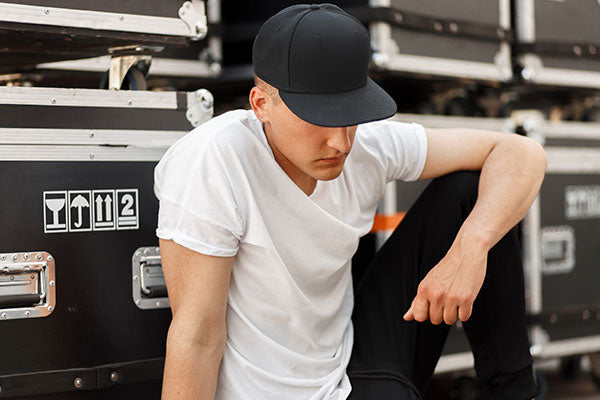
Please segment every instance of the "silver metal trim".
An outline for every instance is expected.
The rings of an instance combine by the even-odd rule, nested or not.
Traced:
[[[0,321],[4,320],[27,319],[45,317],[49,315],[54,311],[56,302],[55,259],[51,254],[45,251],[33,251],[27,252],[8,253],[0,254],[0,268],[19,269],[40,271],[40,293],[44,295],[44,302],[36,307],[8,308],[0,309]]]
[[[456,60],[403,54],[386,54],[387,57],[376,59],[374,53],[374,61],[379,67],[391,70],[434,75],[437,76],[448,76],[460,78],[481,80],[488,81],[507,81],[512,77],[512,73],[508,74],[504,67],[505,63],[501,66],[491,63]],[[506,57],[507,55],[503,48],[508,49],[506,46],[500,46],[501,50],[497,56],[495,61]]]
[[[516,7],[516,32],[517,40],[522,43],[532,43],[536,40],[535,25],[535,11],[534,0],[517,0]]]
[[[550,341],[543,347],[541,352],[536,357],[542,359],[563,357],[571,355],[580,354],[592,353],[600,351],[600,335],[582,337],[557,341]]]
[[[134,55],[124,55],[112,56],[110,60],[108,83],[108,90],[120,90],[125,77],[130,69],[135,66],[140,66],[143,68],[140,68],[144,73],[148,71],[148,65],[150,65],[152,61],[152,56],[136,54]]]
[[[391,0],[369,0],[369,6],[372,7],[391,7]]]
[[[499,131],[509,133],[515,132],[515,124],[513,120],[509,118],[493,118],[471,117],[449,116],[418,114],[404,114],[398,113],[390,119],[401,122],[414,122],[430,128],[468,128]]]
[[[145,262],[150,259],[154,261],[161,260],[159,247],[154,246],[152,247],[141,247],[137,249],[132,256],[132,297],[135,305],[139,308],[144,310],[170,308],[170,301],[168,297],[152,298],[144,298],[142,295],[142,275],[140,269]]]
[[[541,228],[541,242],[540,242],[542,258],[542,274],[549,275],[570,273],[574,268],[576,263],[575,250],[575,233],[573,227],[565,225],[563,226],[547,226]],[[563,258],[559,260],[548,260],[548,255],[545,253],[550,250],[551,243],[557,242],[565,244]]]
[[[596,174],[600,173],[600,148],[566,147],[546,147],[545,149],[548,161],[547,173],[580,174]]]
[[[133,162],[138,161],[159,161],[168,148],[145,148],[134,146],[119,147],[101,146],[95,146],[67,145],[63,146],[47,145],[0,145],[0,161],[129,161]]]
[[[536,314],[542,312],[542,293],[541,270],[542,261],[540,245],[541,239],[540,224],[541,226],[541,209],[540,196],[538,195],[532,204],[528,212],[523,220],[522,233],[523,231],[523,260],[524,266],[527,310],[531,313]]]
[[[515,126],[520,126],[524,128],[528,137],[543,145],[545,144],[545,138],[541,132],[541,127],[545,122],[543,114],[537,110],[519,110],[511,113],[510,119],[513,120]]]
[[[183,3],[178,12],[179,17],[185,22],[193,36],[192,37],[193,40],[198,40],[203,38],[206,36],[208,27],[207,24],[207,19],[205,6],[203,0],[191,0]]]
[[[100,30],[140,33],[197,38],[202,37],[199,33],[192,29],[180,18],[161,17],[119,13],[70,9],[5,3],[0,3],[0,21],[13,22],[17,21],[26,24],[34,24]]]
[[[397,191],[397,181],[389,181],[386,185],[383,197],[380,202],[378,210],[378,213],[381,213],[385,215],[393,215],[398,212]],[[376,232],[375,242],[375,246],[376,250],[379,250],[391,235],[393,232],[393,230],[385,230],[387,231]]]
[[[0,87],[0,104],[17,105],[36,105],[51,106],[90,107],[133,108],[168,109],[177,109],[177,104],[176,92],[123,91],[111,91],[95,89],[72,89],[28,87]]]
[[[533,354],[535,361],[539,361],[549,359],[555,359],[572,355],[591,353],[600,351],[600,335],[582,337],[557,341],[550,341],[541,346],[539,353]],[[474,359],[471,352],[463,352],[447,355],[443,355],[439,360],[434,373],[439,374],[469,369],[474,367]]]
[[[523,78],[533,83],[560,86],[592,88],[600,89],[600,72],[572,69],[552,68],[544,67],[540,58],[534,54],[525,54],[518,57],[518,62],[524,67],[522,73]]]
[[[163,149],[170,146],[176,141],[185,135],[188,131],[157,131],[135,130],[114,130],[92,129],[70,129],[48,128],[0,128],[0,144],[5,145],[9,144],[12,145],[18,144],[23,145],[43,145],[47,144],[56,145],[90,145],[99,146],[103,145],[134,146],[141,148],[156,148]]]
[[[539,128],[545,138],[559,138],[585,140],[595,140],[600,141],[600,123],[590,122],[556,122],[544,121]]]
[[[531,206],[523,220],[522,230],[523,234],[523,260],[525,284],[525,292],[526,308],[528,312],[535,315],[540,313],[543,307],[542,298],[542,282],[541,267],[542,261],[540,243],[541,207],[540,196],[538,195]],[[538,355],[547,341],[547,336],[544,330],[539,325],[531,326],[529,335],[531,344],[530,351],[533,356]]]
[[[186,117],[193,127],[196,127],[206,122],[211,119],[214,113],[214,100],[212,95],[207,89],[200,89],[195,92],[188,92],[187,99],[188,109],[187,107]]]
[[[437,364],[435,369],[434,374],[439,374],[456,371],[469,369],[474,367],[474,358],[472,352],[464,352],[458,353],[445,355],[441,356]]]
[[[206,7],[206,13],[208,22],[213,23],[217,23],[221,22],[221,0],[207,0]]]
[[[499,0],[499,23],[502,28],[508,29],[512,26],[510,26],[511,4],[510,0]]]
[[[149,76],[158,76],[181,77],[196,78],[217,77],[221,71],[221,65],[217,63],[208,63],[204,61],[196,60],[165,58],[153,58],[149,71]],[[110,63],[110,56],[97,57],[77,60],[65,61],[38,64],[35,68],[40,69],[70,71],[99,72],[104,72],[108,70]],[[220,48],[220,40],[217,47],[209,45],[212,52],[215,47]]]

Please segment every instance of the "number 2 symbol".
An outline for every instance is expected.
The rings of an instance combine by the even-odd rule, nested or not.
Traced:
[[[133,196],[129,194],[127,194],[123,196],[121,200],[121,204],[123,204],[127,203],[123,209],[122,211],[122,215],[126,216],[130,215],[134,215],[134,212],[132,208],[134,201]]]

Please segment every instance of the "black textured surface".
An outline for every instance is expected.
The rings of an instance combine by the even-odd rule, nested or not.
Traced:
[[[46,250],[54,256],[56,280],[56,307],[53,313],[43,318],[1,321],[0,336],[4,338],[4,350],[0,359],[0,375],[74,368],[88,368],[99,365],[160,357],[164,356],[167,330],[171,317],[170,309],[152,310],[139,310],[132,300],[131,258],[136,249],[143,246],[156,246],[158,242],[155,233],[157,220],[158,202],[152,190],[154,162],[1,162],[0,167],[0,185],[14,188],[13,194],[1,196],[0,205],[0,217],[4,227],[0,234],[0,252]],[[121,189],[137,188],[139,192],[139,230],[59,233],[44,234],[43,191],[60,190]],[[47,399],[92,398],[121,398],[114,395],[86,394],[82,397],[71,394]],[[144,398],[158,398],[159,390],[155,384]],[[114,391],[128,391],[125,387],[116,387]]]
[[[564,310],[574,306],[596,305],[600,304],[600,292],[598,286],[600,282],[600,270],[597,263],[600,258],[600,245],[598,239],[600,235],[600,217],[591,217],[583,219],[567,219],[565,212],[565,186],[577,186],[600,185],[600,175],[547,174],[541,190],[541,223],[543,227],[568,225],[575,230],[575,251],[576,265],[571,272],[552,275],[542,275],[542,290],[543,308],[546,313]],[[573,319],[564,322],[560,319],[554,324],[547,322],[544,325],[553,340],[570,338],[595,334],[600,334],[600,324],[595,315],[591,315],[591,319],[578,321]]]

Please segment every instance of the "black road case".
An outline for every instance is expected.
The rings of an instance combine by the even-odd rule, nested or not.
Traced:
[[[508,40],[511,36],[510,23],[510,2],[506,0],[483,1],[455,0],[450,1],[428,0],[374,0],[369,3],[372,10],[364,14],[357,12],[357,16],[370,20],[370,30],[374,50],[373,61],[377,67],[386,70],[436,77],[448,77],[501,82],[509,81],[512,77],[510,46]]]
[[[146,92],[0,87],[0,181],[4,189],[0,214],[4,228],[0,234],[0,335],[4,341],[0,367],[0,398],[51,399],[159,399],[166,337],[171,317],[164,281],[160,275],[160,259],[155,233],[158,204],[153,192],[153,171],[156,163],[171,144],[196,125],[211,117],[212,109],[210,93]]]
[[[600,88],[600,13],[600,3],[596,0],[561,1],[541,0],[515,0],[515,25],[517,40],[520,44],[518,48],[518,62],[522,66],[521,75],[525,80],[537,84],[586,88]]]
[[[183,87],[191,87],[194,81],[207,78],[216,78],[220,75],[222,67],[221,22],[221,0],[207,0],[206,5],[206,10],[208,25],[207,35],[203,40],[191,41],[187,47],[166,45],[164,49],[153,56],[148,73],[148,87],[172,87],[179,91]],[[35,78],[35,85],[61,87],[54,84],[65,80],[64,76],[69,75],[69,79],[77,84],[68,87],[83,87],[98,88],[104,73],[109,70],[111,57],[107,55],[98,57],[44,63],[36,65],[33,71],[17,78],[24,81],[33,74]]]
[[[446,77],[490,81],[509,81],[512,77],[512,73],[509,40],[512,34],[510,27],[510,0],[481,1],[459,0],[444,1],[436,0],[344,0],[335,3],[365,23],[370,29],[374,66],[379,69],[430,78]],[[288,5],[302,3],[298,1],[256,1],[248,0],[243,2],[223,0],[225,61],[227,65],[251,64],[251,43],[259,28],[266,19]]]
[[[0,4],[0,70],[10,71],[17,67],[55,61],[91,57],[108,54],[110,49],[135,48],[141,46],[185,45],[189,39],[203,39],[207,32],[207,22],[205,4],[202,0],[178,1],[123,1],[113,0],[100,2],[92,0],[80,0],[75,2],[67,0],[3,0]]]
[[[518,124],[523,126],[528,135],[544,143],[549,162],[546,176],[539,195],[525,220],[524,235],[526,254],[525,259],[527,268],[528,308],[535,325],[532,338],[534,355],[540,358],[554,358],[600,351],[600,270],[598,264],[600,257],[600,123],[552,122],[544,121],[537,112],[522,112],[517,114]]]

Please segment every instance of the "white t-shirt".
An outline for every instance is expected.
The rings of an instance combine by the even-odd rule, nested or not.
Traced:
[[[348,398],[351,387],[346,371],[353,344],[351,259],[358,246],[359,238],[370,231],[377,206],[384,193],[386,183],[392,180],[415,180],[421,173],[425,163],[427,142],[423,126],[416,124],[381,121],[359,125],[352,150],[339,177],[330,181],[319,181],[310,197],[300,190],[275,161],[260,122],[252,111],[236,110],[221,115],[198,127],[172,145],[155,168],[155,193],[160,202],[157,236],[175,242],[198,252],[215,256],[235,256],[229,290],[226,321],[228,335],[218,379],[216,400],[282,400],[339,400]]]

